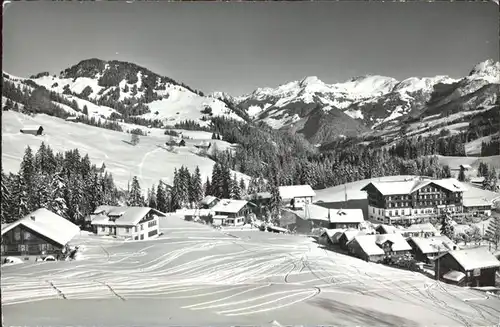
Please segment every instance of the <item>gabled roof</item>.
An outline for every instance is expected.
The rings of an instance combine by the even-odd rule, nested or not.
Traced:
[[[447,255],[451,256],[467,271],[482,268],[487,268],[500,267],[500,262],[493,254],[489,252],[487,248],[483,247],[479,247],[479,248],[459,250],[450,251],[447,253],[439,257],[447,256]]]
[[[478,183],[482,184],[485,180],[485,177],[481,176],[482,177],[478,177],[472,178],[470,179],[470,183]]]
[[[206,205],[208,205],[214,201],[217,200],[217,197],[209,195],[207,196],[206,196],[202,199],[200,203]]]
[[[443,275],[443,278],[449,280],[457,282],[459,282],[464,278],[467,276],[463,273],[458,271],[452,270],[447,273]]]
[[[114,220],[109,218],[115,218],[114,224],[111,225],[122,226],[133,226],[137,225],[142,218],[152,211],[158,216],[163,216],[164,218],[165,214],[155,209],[148,207],[130,207],[122,206],[124,207],[114,206],[99,206],[94,212],[97,216],[92,220],[91,225],[110,225],[113,221]]]
[[[470,207],[489,206],[491,207],[492,206],[492,202],[482,198],[463,198],[463,206],[466,207]]]
[[[248,201],[244,200],[225,199],[221,199],[211,210],[215,212],[234,213],[236,213],[240,211],[243,207],[249,203]]]
[[[362,231],[355,229],[347,229],[349,230],[345,230],[343,234],[340,236],[344,235],[346,238],[348,243],[349,242],[356,238],[355,237],[359,236],[363,236],[367,234],[363,231]]]
[[[471,169],[472,168],[471,165],[467,164],[462,164],[458,167],[461,167],[465,169]]]
[[[381,224],[375,229],[382,229],[385,234],[387,234],[400,233],[401,231],[400,229],[392,225]]]
[[[371,182],[365,186],[360,190],[365,191],[371,185],[377,189],[382,195],[405,195],[410,194],[430,184],[434,184],[453,192],[463,192],[467,190],[462,183],[457,180],[453,178],[449,178],[445,179],[438,179],[434,180],[426,179],[417,179],[398,181],[381,181]]]
[[[63,246],[76,236],[80,232],[80,228],[66,219],[44,208],[40,208],[24,217],[23,218],[4,227],[3,226],[1,231],[2,235],[19,225],[23,225],[28,228],[46,237]]]
[[[412,237],[410,238],[421,252],[424,254],[435,253],[440,252],[444,253],[455,249],[456,244],[450,240],[447,236],[441,235],[443,236],[437,236],[429,238],[417,237]]]
[[[389,234],[367,235],[361,235],[355,236],[353,242],[357,242],[365,253],[369,255],[374,255],[385,254],[381,246],[381,245],[389,241],[392,245],[392,249],[395,251],[407,251],[411,250],[411,247],[401,234],[396,233],[394,234]]]
[[[420,224],[413,224],[402,231],[402,233],[409,232],[415,233],[416,232],[433,233],[437,234],[438,232],[436,228],[430,223],[424,223]]]
[[[273,195],[269,192],[257,192],[259,193],[255,193],[247,195],[246,198],[247,200],[270,199],[272,196]]]
[[[185,216],[207,216],[214,212],[210,209],[188,209],[183,212],[184,217]]]
[[[29,131],[27,130],[34,131],[38,131],[41,127],[42,129],[44,128],[40,125],[26,125],[21,128],[22,131]]]
[[[364,217],[362,209],[329,209],[318,205],[312,204],[306,204],[303,209],[295,212],[298,215],[305,220],[321,220],[328,221],[332,223],[360,223],[364,221]]]
[[[297,197],[314,197],[317,195],[316,194],[310,185],[291,185],[289,186],[280,186],[279,188],[279,192],[282,199],[291,199]]]
[[[332,242],[333,243],[337,243],[340,237],[346,230],[347,229],[324,229],[321,235],[321,236],[326,235]]]

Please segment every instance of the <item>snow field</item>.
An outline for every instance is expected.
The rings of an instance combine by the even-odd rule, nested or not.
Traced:
[[[93,307],[91,299],[113,303],[120,302],[125,307],[138,300],[155,306],[158,301],[163,302],[163,309],[155,312],[155,319],[170,316],[176,323],[187,324],[195,322],[196,312],[203,316],[205,323],[215,323],[229,320],[241,322],[268,322],[272,316],[281,323],[296,323],[300,321],[317,324],[339,321],[348,324],[356,324],[372,315],[391,315],[392,319],[405,319],[406,323],[413,325],[437,324],[442,325],[485,325],[495,323],[500,311],[500,298],[488,298],[480,292],[438,283],[420,274],[370,263],[321,249],[309,239],[295,236],[245,231],[231,233],[237,238],[229,238],[220,232],[199,224],[183,221],[177,215],[161,219],[160,227],[164,235],[157,239],[144,242],[127,242],[84,235],[74,241],[85,245],[84,260],[78,261],[22,265],[22,269],[2,267],[2,296],[6,322],[19,323],[26,321],[17,309],[28,304],[32,307],[58,299],[63,307],[66,302],[77,301],[82,310]],[[347,305],[351,310],[360,309],[353,315],[324,304]],[[72,318],[58,312],[50,323],[63,323]],[[122,312],[131,322],[140,322],[142,318]],[[102,315],[95,315],[95,320],[102,319]]]

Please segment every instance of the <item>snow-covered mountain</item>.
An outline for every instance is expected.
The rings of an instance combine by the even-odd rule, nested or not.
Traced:
[[[317,77],[313,76],[281,85],[276,88],[259,88],[249,94],[234,99],[238,105],[258,121],[263,121],[275,128],[291,128],[298,131],[296,124],[305,125],[311,118],[316,121],[314,125],[319,129],[334,129],[344,135],[356,135],[366,127],[373,129],[379,129],[399,123],[408,117],[424,116],[434,114],[448,104],[458,106],[464,110],[469,110],[487,106],[494,102],[499,93],[498,88],[500,76],[500,63],[492,60],[487,60],[476,65],[469,75],[460,79],[454,79],[447,76],[423,77],[411,77],[401,81],[390,77],[375,75],[367,75],[354,78],[342,83],[326,84]],[[337,119],[328,119],[328,126],[317,125],[318,110],[328,117],[334,111]],[[323,137],[315,137],[317,142],[329,141]],[[357,122],[360,128],[353,128]],[[339,111],[345,114],[339,116]]]
[[[15,78],[22,83],[43,86],[50,91],[54,91],[80,103],[85,105],[94,107],[99,112],[102,107],[110,108],[109,113],[114,112],[118,116],[122,115],[135,116],[153,120],[157,119],[162,121],[165,125],[173,125],[182,121],[191,120],[203,125],[208,124],[207,116],[225,116],[240,120],[244,120],[224,102],[216,98],[204,95],[201,91],[197,91],[184,84],[167,77],[156,74],[147,69],[131,63],[118,61],[106,61],[98,59],[88,59],[60,72],[60,75],[51,75],[46,72],[38,74],[29,78]],[[11,75],[4,73],[4,78],[13,79]]]

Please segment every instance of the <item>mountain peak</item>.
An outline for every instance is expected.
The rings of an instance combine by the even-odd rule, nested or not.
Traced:
[[[300,85],[304,86],[312,84],[323,83],[317,76],[307,76],[300,81]]]
[[[498,79],[500,79],[500,62],[492,60],[493,59],[488,59],[484,61],[477,64],[472,70],[469,74],[469,76],[475,75],[491,77]]]

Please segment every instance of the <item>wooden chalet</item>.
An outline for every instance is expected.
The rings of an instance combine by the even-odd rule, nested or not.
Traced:
[[[500,266],[500,261],[484,247],[479,248],[450,251],[440,256],[436,259],[435,270],[435,276],[443,281],[461,286],[478,287],[491,286],[495,286],[496,274]]]
[[[32,126],[25,126],[19,131],[24,134],[29,134],[38,136],[43,134],[43,127],[40,125],[34,125]]]
[[[280,186],[279,189],[280,196],[284,204],[293,208],[301,208],[308,204],[312,204],[314,198],[316,194],[310,185],[292,185],[288,186]]]
[[[402,235],[398,233],[392,233],[394,234],[372,235],[361,235],[355,236],[353,240],[348,245],[348,252],[366,261],[377,262],[381,262],[387,259],[397,259],[397,258],[410,253],[411,248]]]
[[[432,263],[437,257],[447,252],[458,249],[458,246],[446,236],[440,235],[441,236],[425,237],[411,237],[407,239],[408,244],[412,247],[412,253],[417,261],[428,263]]]
[[[200,208],[203,209],[210,209],[214,207],[219,201],[219,199],[218,198],[214,196],[208,195],[203,198],[200,203]]]
[[[401,230],[400,233],[405,237],[433,237],[439,234],[440,234],[436,228],[430,223],[423,223],[421,224],[414,224],[407,227]]]
[[[212,219],[214,225],[222,225],[239,226],[244,225],[251,211],[251,207],[255,205],[245,200],[221,199],[215,206],[210,209],[214,212]]]
[[[159,234],[159,217],[165,217],[165,214],[155,209],[148,207],[144,207],[110,206],[104,205],[98,207],[93,213],[90,218],[94,233],[98,235],[112,235],[135,240],[142,240],[154,237]]]
[[[57,256],[62,254],[67,248],[70,241],[80,232],[80,228],[66,219],[44,208],[40,208],[17,221],[3,226],[1,232],[2,237],[1,242],[1,256],[20,256],[29,259],[34,256],[53,255]]]

